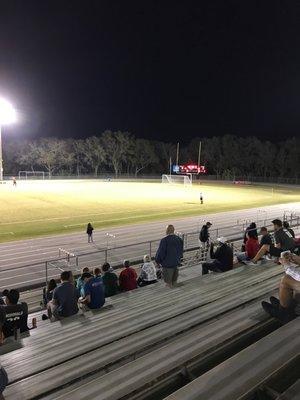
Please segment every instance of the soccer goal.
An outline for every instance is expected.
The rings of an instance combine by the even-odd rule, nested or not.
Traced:
[[[20,181],[22,179],[28,180],[26,179],[42,179],[49,178],[49,174],[48,172],[40,171],[19,171],[19,177]]]
[[[162,174],[162,183],[172,184],[174,185],[179,184],[177,185],[191,186],[192,184],[192,180],[191,176],[185,175],[168,175],[164,174],[163,176]]]

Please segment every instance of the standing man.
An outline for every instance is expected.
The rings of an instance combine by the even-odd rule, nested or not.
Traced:
[[[201,249],[206,250],[209,248],[209,236],[210,238],[209,230],[212,225],[210,222],[207,222],[206,224],[202,226],[199,236],[200,245]]]
[[[178,268],[180,264],[183,254],[183,240],[174,233],[175,229],[173,225],[168,225],[166,229],[166,235],[161,241],[155,257],[155,261],[162,266],[163,272],[163,277],[165,282],[167,286],[171,288],[177,284],[178,274]]]

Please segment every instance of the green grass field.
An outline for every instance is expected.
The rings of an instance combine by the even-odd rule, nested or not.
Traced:
[[[0,242],[50,234],[57,234],[84,230],[87,222],[91,222],[95,227],[106,227],[133,223],[195,215],[283,203],[300,201],[300,190],[294,189],[275,187],[273,193],[271,187],[253,186],[240,186],[224,184],[200,184],[187,188],[178,185],[174,186],[158,183],[129,182],[75,181],[48,181],[20,181],[15,189],[9,181],[6,185],[0,185],[0,209],[1,213],[0,228]],[[204,204],[200,206],[199,199],[200,190],[204,197]]]

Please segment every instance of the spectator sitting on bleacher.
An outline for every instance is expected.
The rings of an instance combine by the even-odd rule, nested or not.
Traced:
[[[166,235],[160,242],[155,258],[156,263],[162,266],[163,274],[163,278],[166,285],[171,288],[177,285],[178,275],[178,268],[181,262],[183,255],[183,240],[179,236],[175,235],[175,229],[173,225],[168,225],[166,229]]]
[[[78,290],[81,297],[85,296],[84,295],[83,286],[84,286],[84,282],[82,280],[82,274],[86,272],[90,272],[88,267],[84,267],[83,269],[82,267],[81,274],[78,278],[76,284],[76,286]]]
[[[280,263],[282,264],[285,270],[285,273],[281,280],[279,290],[279,300],[272,296],[270,299],[270,303],[263,301],[262,306],[267,313],[285,323],[294,318],[296,315],[295,309],[297,308],[297,293],[299,296],[300,290],[300,257],[288,251],[281,253]]]
[[[70,281],[71,275],[70,271],[63,271],[61,274],[61,284],[54,289],[52,301],[49,303],[48,312],[50,319],[52,316],[56,319],[58,319],[71,316],[78,313],[78,306],[77,304],[79,296],[79,291],[75,287]]]
[[[253,223],[249,223],[251,224],[246,228],[243,241],[244,246],[245,246],[247,239],[247,233],[250,231],[252,231],[256,237],[257,239],[258,237],[256,224],[255,222],[251,222]]]
[[[262,247],[264,245],[269,245],[269,246],[273,244],[273,241],[271,235],[269,233],[267,228],[265,227],[261,227],[260,232],[261,236],[262,234],[260,241],[260,247]]]
[[[271,256],[279,258],[282,251],[293,250],[295,246],[295,242],[291,234],[288,230],[283,228],[282,220],[276,219],[272,221],[274,228],[275,247],[272,243],[271,245],[266,244],[262,245],[262,246],[255,256],[252,261],[253,264],[256,264],[258,260],[260,260],[265,254],[270,253]]]
[[[8,377],[6,372],[4,368],[4,367],[1,366],[1,363],[0,366],[0,400],[5,400],[3,394],[2,394],[6,387],[8,383]]]
[[[33,328],[36,328],[36,318],[32,318],[32,328],[28,328],[28,307],[27,303],[23,302],[19,303],[19,292],[17,289],[5,290],[5,305],[0,305],[0,320],[2,336],[2,340],[13,335],[14,337],[15,329],[20,329],[20,333],[26,332]]]
[[[227,240],[224,236],[217,239],[217,248],[214,252],[214,243],[211,244],[210,253],[210,257],[214,260],[211,262],[207,262],[202,264],[202,274],[204,275],[209,273],[209,271],[220,272],[225,272],[231,270],[233,267],[233,251],[230,245],[227,244]]]
[[[144,262],[141,267],[141,272],[140,276],[138,280],[138,284],[140,287],[145,286],[152,284],[157,283],[157,275],[156,268],[155,264],[151,261],[151,259],[149,255],[145,255],[143,259],[144,259]]]
[[[259,249],[259,243],[254,231],[250,230],[247,233],[247,240],[245,244],[245,252],[242,252],[235,254],[239,262],[248,261],[255,257]]]
[[[95,267],[93,273],[94,273],[94,277],[102,281],[102,277],[101,270],[99,267]]]
[[[293,238],[295,238],[295,234],[293,229],[292,228],[291,229],[289,224],[288,221],[283,221],[283,228],[284,228],[288,231],[289,231]]]
[[[105,301],[105,292],[104,288],[103,281],[96,277],[94,277],[88,272],[84,272],[81,277],[84,284],[84,297],[79,298],[79,302],[85,305],[90,309],[99,309],[104,305]]]
[[[125,260],[123,263],[124,268],[121,272],[119,276],[119,282],[120,290],[123,291],[129,291],[137,288],[137,274],[135,270],[136,269],[131,268],[128,260]]]
[[[102,277],[105,290],[105,297],[110,297],[117,294],[119,292],[118,281],[118,276],[113,272],[111,270],[110,264],[106,262],[106,263],[103,264],[102,269],[103,273],[103,277]]]
[[[43,299],[44,307],[47,307],[47,304],[52,300],[53,296],[53,292],[54,290],[57,286],[55,279],[50,279],[49,281],[46,290],[44,287],[43,290]]]

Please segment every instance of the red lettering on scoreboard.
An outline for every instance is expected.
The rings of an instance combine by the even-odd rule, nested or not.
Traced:
[[[193,164],[187,163],[189,164],[180,165],[179,168],[180,173],[190,173],[195,174],[206,173],[206,169],[205,166],[201,165]]]

